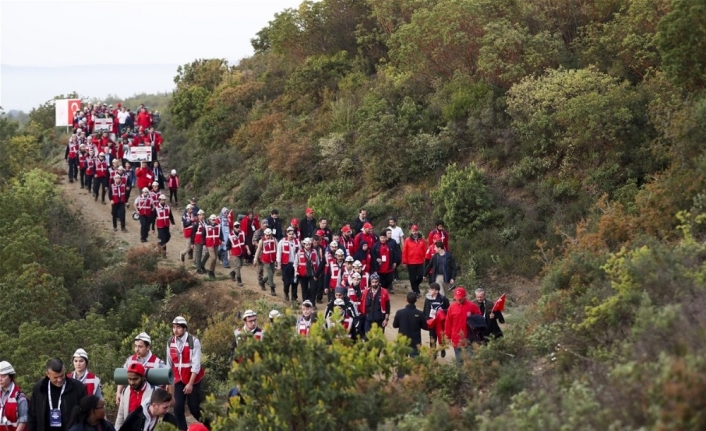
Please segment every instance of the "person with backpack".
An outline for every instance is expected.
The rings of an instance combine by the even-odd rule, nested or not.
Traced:
[[[201,363],[201,343],[197,338],[188,333],[188,325],[184,317],[178,315],[172,322],[173,337],[169,341],[167,347],[167,365],[172,367],[174,375],[174,413],[178,424],[177,428],[183,431],[187,429],[185,414],[185,406],[188,402],[190,412],[198,422],[201,418],[201,403],[203,399],[201,384],[204,374],[204,370]]]
[[[119,401],[118,406],[118,411],[115,423],[115,427],[120,429],[129,414],[141,407],[144,404],[148,403],[154,390],[153,386],[148,383],[146,377],[146,370],[145,366],[138,362],[131,362],[127,369],[127,377],[129,385],[118,392],[117,396]]]
[[[472,349],[469,337],[469,328],[467,322],[467,318],[473,315],[478,315],[482,317],[480,309],[473,303],[467,300],[467,292],[462,286],[458,286],[454,291],[454,302],[449,306],[446,318],[445,327],[445,334],[447,339],[451,341],[454,349],[457,364],[462,364],[465,355],[472,355]]]

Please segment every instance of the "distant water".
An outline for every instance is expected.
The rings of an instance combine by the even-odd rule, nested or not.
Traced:
[[[81,97],[102,98],[111,94],[126,98],[135,94],[146,93],[169,92],[175,88],[174,79],[178,65],[107,65],[56,67],[19,67],[7,65],[0,65],[0,104],[5,112],[15,109],[27,112],[33,108],[60,94],[66,94],[76,91]]]

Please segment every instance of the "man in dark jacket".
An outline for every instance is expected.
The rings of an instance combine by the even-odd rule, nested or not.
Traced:
[[[63,363],[59,358],[49,359],[46,365],[46,376],[34,385],[29,405],[27,431],[66,431],[72,411],[87,394],[86,387],[78,380],[66,378],[66,371]]]
[[[498,311],[493,312],[493,303],[485,298],[486,295],[484,289],[475,289],[475,299],[473,302],[479,307],[480,311],[484,314],[486,322],[486,329],[484,332],[484,341],[487,341],[490,337],[497,338],[504,336],[498,323],[505,323],[502,312]]]
[[[169,412],[172,400],[172,395],[164,389],[160,388],[156,388],[153,392],[149,403],[141,406],[128,415],[119,431],[143,431],[147,429],[153,430],[161,422],[165,422],[177,427],[177,421],[175,416]]]
[[[317,230],[316,220],[314,217],[314,211],[310,208],[306,208],[306,216],[299,221],[300,239],[301,241],[305,238],[312,238]]]
[[[415,357],[419,355],[419,347],[422,343],[421,334],[421,330],[427,330],[427,323],[422,311],[417,309],[415,305],[417,298],[417,294],[410,291],[407,295],[407,305],[403,308],[398,310],[395,315],[393,322],[393,328],[399,328],[399,333],[409,338],[412,351],[410,356]]]
[[[267,226],[273,231],[273,235],[278,243],[283,238],[285,233],[282,228],[282,223],[279,217],[279,213],[277,209],[272,209],[269,216],[265,220],[268,222]]]
[[[441,290],[440,291],[442,295],[446,296],[448,290],[454,283],[456,276],[457,268],[455,262],[451,253],[445,250],[443,241],[435,241],[435,247],[436,253],[425,267],[424,271],[425,275],[431,272],[431,280],[434,282],[439,283]]]

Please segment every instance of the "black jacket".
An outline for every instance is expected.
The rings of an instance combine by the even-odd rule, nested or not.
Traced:
[[[392,268],[392,264],[397,264],[398,267],[401,262],[401,251],[399,247],[395,241],[388,239],[388,246],[390,257],[390,268]],[[371,272],[375,272],[378,271],[380,265],[377,261],[378,258],[380,258],[380,248],[381,244],[378,240],[371,249]]]
[[[143,431],[145,423],[147,418],[144,412],[145,406],[142,406],[142,408],[138,408],[129,414],[125,420],[119,431]],[[178,426],[176,418],[173,414],[167,413],[162,419],[158,420],[158,424],[161,422],[165,422],[171,424],[176,428]]]
[[[504,336],[498,322],[505,324],[504,318],[502,312],[498,311],[494,313],[494,318],[491,319],[490,316],[494,303],[486,299],[482,302],[475,300],[473,301],[480,309],[483,314],[484,312],[487,327],[485,331],[485,337],[491,337],[498,338]]]
[[[427,330],[428,329],[426,321],[422,311],[417,309],[414,304],[408,304],[403,308],[398,310],[395,315],[393,322],[393,328],[399,328],[399,333],[406,336],[410,339],[410,347],[415,348],[422,344],[421,330]]]
[[[444,282],[448,284],[451,279],[456,279],[457,272],[457,268],[453,257],[450,252],[447,251],[445,254],[446,258],[446,274],[444,278]],[[432,274],[432,282],[436,276],[444,273],[436,268],[440,269],[441,261],[444,258],[438,254],[434,254],[432,258],[426,266],[425,265],[424,274],[428,274],[430,270],[434,269],[434,272]]]
[[[266,219],[268,224],[268,228],[275,230],[274,236],[278,243],[284,236],[284,232],[282,228],[282,222],[280,218],[275,219],[269,215]]]
[[[100,422],[100,426],[102,430],[103,431],[116,431],[113,425],[108,421],[104,419]],[[84,431],[85,429],[85,424],[83,423],[77,423],[70,427],[68,431]],[[89,428],[90,430],[90,425]]]
[[[445,312],[447,312],[450,304],[448,298],[443,295],[439,293],[436,298],[432,299],[428,294],[425,298],[423,313],[424,313],[425,319],[429,319],[432,308],[439,309],[441,309]]]
[[[309,220],[305,217],[299,220],[299,227],[301,234],[301,239],[307,238],[311,238],[315,233],[318,229],[318,225],[315,218]]]
[[[27,431],[49,431],[49,426],[48,419],[49,415],[48,390],[49,379],[46,376],[34,385],[28,409],[28,416]],[[62,424],[65,430],[68,425],[74,407],[78,406],[80,401],[88,395],[86,388],[80,381],[69,378],[65,379],[66,385],[61,400],[61,410]],[[58,399],[53,399],[54,406],[58,404]]]
[[[365,220],[361,221],[359,216],[357,217],[356,217],[352,223],[353,236],[354,236],[361,232],[362,229],[364,224],[369,222],[369,220],[366,216]]]

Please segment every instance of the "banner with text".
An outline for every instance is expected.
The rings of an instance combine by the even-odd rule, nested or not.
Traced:
[[[142,147],[138,146],[132,147],[127,147],[126,145],[126,150],[129,150],[125,157],[131,162],[139,162],[144,161],[151,162],[152,156],[152,148],[148,146]]]
[[[110,133],[112,128],[113,123],[112,119],[108,118],[96,118],[94,125],[94,134],[103,133],[101,132],[106,132]]]

